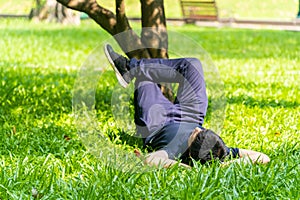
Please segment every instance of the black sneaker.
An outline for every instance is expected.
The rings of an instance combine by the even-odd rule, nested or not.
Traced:
[[[127,87],[131,80],[127,66],[128,66],[129,60],[123,56],[115,52],[109,44],[106,44],[104,47],[104,51],[108,60],[113,68],[116,74],[116,76],[120,85],[125,88]]]

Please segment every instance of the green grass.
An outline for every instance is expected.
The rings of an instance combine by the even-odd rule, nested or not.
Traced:
[[[263,1],[255,0],[242,1],[238,0],[216,0],[219,11],[219,16],[222,18],[252,19],[262,19],[285,20],[291,20],[296,18],[298,10],[298,0],[267,0]],[[29,13],[34,1],[33,0],[29,1],[16,0],[12,1],[0,0],[0,13],[5,14],[27,14]],[[165,8],[166,16],[172,18],[178,18],[182,17],[182,14],[179,0],[165,0]],[[126,3],[126,11],[128,16],[133,17],[140,17],[140,4],[138,1],[128,0]],[[97,0],[101,5],[115,12],[114,1],[106,0]]]
[[[111,157],[99,159],[84,146],[86,141],[80,139],[77,133],[78,125],[72,114],[72,93],[79,68],[96,46],[110,37],[91,21],[84,21],[81,26],[63,26],[52,24],[37,24],[16,20],[1,20],[0,35],[0,78],[1,82],[0,97],[0,156],[0,199],[213,199],[299,199],[300,149],[299,145],[300,91],[299,79],[300,51],[300,36],[297,32],[256,30],[200,28],[195,26],[169,27],[170,32],[175,32],[198,41],[210,55],[218,68],[224,83],[227,100],[226,118],[222,132],[222,136],[229,146],[236,146],[261,151],[269,155],[272,160],[267,166],[256,165],[240,166],[235,164],[222,168],[216,163],[209,167],[197,165],[192,171],[179,168],[148,170],[142,174],[122,158],[123,163],[108,159],[120,159]],[[135,146],[140,147],[140,142],[127,141],[126,133],[120,130],[113,118],[110,108],[110,100],[116,84],[116,80],[111,70],[102,75],[102,82],[98,84],[96,93],[98,130],[113,141],[103,144],[117,144],[118,151],[130,154]],[[182,45],[181,41],[173,40],[171,52],[176,52],[176,48],[181,48],[180,52],[191,52],[188,46]]]

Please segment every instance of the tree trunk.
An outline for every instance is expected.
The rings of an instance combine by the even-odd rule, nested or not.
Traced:
[[[297,19],[298,18],[300,18],[300,0],[299,0],[298,9]]]
[[[79,11],[84,12],[90,16],[93,20],[114,37],[122,49],[127,55],[130,58],[144,58],[167,57],[167,39],[166,24],[164,12],[163,0],[153,1],[155,0],[141,0],[142,8],[142,28],[150,27],[146,31],[142,31],[141,37],[139,36],[132,30],[125,12],[125,4],[124,0],[116,0],[116,14],[98,4],[96,0],[56,0],[66,7]],[[119,33],[123,33],[126,32],[125,37],[128,37],[128,40],[121,40]],[[132,49],[136,49],[134,52],[128,51]],[[164,45],[162,50],[160,49],[162,44]]]
[[[163,0],[140,0],[141,4],[142,18],[142,32],[140,37],[132,30],[125,12],[125,0],[115,0],[116,8],[115,14],[111,11],[98,4],[96,0],[56,0],[66,7],[79,11],[84,12],[106,31],[113,36],[122,49],[129,58],[168,58],[168,36],[166,26],[166,21],[164,9],[164,4]],[[162,88],[163,93],[171,100],[173,100],[173,94],[170,89],[163,87]]]
[[[38,16],[42,8],[42,5],[41,0],[35,0],[35,2],[34,0],[35,4],[32,9],[31,9],[29,14],[29,18],[32,19]]]
[[[143,44],[147,47],[149,53],[152,58],[168,58],[168,38],[166,26],[166,22],[164,9],[163,0],[141,0],[142,22],[142,27],[143,27],[141,35]]]
[[[164,0],[140,0],[141,4],[142,18],[142,26],[141,39],[146,48],[149,53],[151,58],[168,58],[168,36],[167,31],[165,14],[164,7]],[[170,101],[174,101],[174,95],[172,89],[171,84],[167,83],[162,83],[161,88],[162,92]]]
[[[77,25],[80,24],[80,16],[78,12],[75,12],[59,3],[55,0],[47,0],[42,6],[41,0],[36,0],[36,8],[32,9],[30,16],[33,20],[39,21],[56,22],[64,24],[73,24]]]

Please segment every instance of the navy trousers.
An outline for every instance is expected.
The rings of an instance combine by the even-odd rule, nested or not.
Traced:
[[[136,78],[135,85],[134,101],[135,113],[135,122],[137,127],[137,131],[144,139],[144,144],[150,146],[155,149],[160,149],[165,147],[169,144],[173,144],[186,143],[190,134],[195,127],[201,127],[203,123],[207,108],[208,103],[202,66],[199,60],[195,58],[181,58],[179,59],[131,59],[129,64],[131,76]],[[176,98],[174,102],[170,102],[162,93],[158,85],[160,82],[174,83],[178,83],[178,89]],[[179,150],[175,147],[176,150],[172,151],[172,157],[183,149]],[[171,141],[179,135],[180,141]]]

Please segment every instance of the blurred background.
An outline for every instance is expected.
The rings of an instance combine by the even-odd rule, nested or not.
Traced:
[[[250,0],[245,1],[237,0],[215,0],[218,8],[219,18],[231,18],[239,20],[259,20],[257,19],[266,20],[287,21],[294,20],[297,16],[299,12],[299,0]],[[0,0],[0,14],[23,15],[29,15],[32,9],[36,4],[36,0]],[[180,0],[165,0],[165,10],[167,18],[181,18],[183,17],[181,8],[180,4]],[[140,4],[138,0],[126,0],[126,9],[128,17],[140,17]],[[110,9],[114,10],[114,1],[108,0],[98,0],[99,3],[106,6]],[[43,3],[43,0],[39,1]]]

